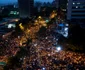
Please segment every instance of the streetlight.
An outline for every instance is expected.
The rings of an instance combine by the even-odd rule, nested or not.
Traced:
[[[21,30],[24,30],[24,26],[23,28],[22,23],[20,23],[19,26]]]
[[[68,31],[68,27],[65,27],[64,30],[67,31]]]
[[[59,46],[60,47],[56,47],[57,52],[61,51],[61,47]]]
[[[16,22],[20,21],[18,20],[20,19],[15,19]]]
[[[46,70],[47,69],[43,67],[42,70]]]

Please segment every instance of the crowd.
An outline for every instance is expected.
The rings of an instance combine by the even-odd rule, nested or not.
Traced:
[[[19,39],[18,38],[8,37],[5,39],[2,38],[0,42],[0,49],[1,49],[0,53],[1,53],[0,57],[1,57],[0,61],[3,61],[5,55],[8,59],[8,57],[16,55],[17,51],[19,51],[19,41],[18,43]]]
[[[31,45],[30,50],[30,57],[26,56],[22,58],[24,59],[20,58],[21,59],[23,64],[21,65],[22,67],[18,69],[15,70],[85,70],[85,54],[83,53],[78,53],[70,51],[66,51],[62,49],[58,51],[57,51],[56,47],[58,46],[58,40],[60,35],[56,33],[54,34],[52,30],[54,26],[51,26],[51,28],[49,28],[47,32],[46,37],[42,37],[42,36],[36,39],[33,39],[31,44],[30,47]],[[17,51],[19,51],[20,41],[18,37],[17,38],[13,37],[8,37],[8,38],[0,42],[0,46],[2,46],[6,49],[4,49],[4,52],[5,50],[4,55],[11,56],[16,55]],[[36,32],[38,31],[31,32],[33,31],[33,29],[30,31],[32,34]],[[1,61],[1,57],[0,59]]]
[[[57,49],[56,48],[58,39],[57,39],[51,35],[49,36],[48,36],[42,39],[37,40],[37,39],[32,42],[32,46],[33,48],[30,50],[32,54],[29,59],[27,56],[27,59],[26,57],[24,61],[26,62],[22,65],[26,64],[25,65],[24,67],[23,65],[23,70],[25,69],[30,70],[85,70],[85,54],[83,53],[78,53],[70,51],[66,51],[62,49],[61,51],[57,51]],[[32,49],[34,48],[35,50]]]

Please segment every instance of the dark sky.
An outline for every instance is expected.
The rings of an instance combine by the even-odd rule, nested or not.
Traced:
[[[17,2],[17,0],[0,0],[0,4],[5,4],[10,3]],[[52,2],[54,0],[34,0],[36,1],[47,2]]]

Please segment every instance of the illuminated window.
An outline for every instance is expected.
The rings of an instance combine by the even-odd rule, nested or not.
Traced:
[[[73,1],[73,6],[75,4]]]
[[[19,12],[16,13],[19,14]]]
[[[76,3],[79,4],[81,3]]]
[[[10,24],[9,23],[8,28],[13,28],[11,27],[15,28],[16,27],[15,24]]]
[[[10,14],[13,14],[14,12],[15,11],[11,11]]]
[[[18,12],[14,11],[14,15],[18,14],[16,13]]]
[[[67,5],[68,7],[68,2]]]
[[[78,6],[75,7],[78,8]]]

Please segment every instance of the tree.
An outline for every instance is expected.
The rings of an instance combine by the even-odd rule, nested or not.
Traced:
[[[4,17],[8,17],[8,16],[10,12],[8,8],[5,8],[2,12],[2,16]]]
[[[20,51],[17,52],[16,57],[21,58],[25,56],[27,56],[28,51],[27,50],[25,47],[20,47]]]
[[[70,45],[74,45],[73,46],[76,52],[77,51],[84,52],[85,50],[85,29],[82,29],[79,24],[75,24],[71,25],[71,26],[69,30],[70,35],[67,41],[67,43],[69,43]],[[71,48],[71,47],[70,46],[70,48]]]
[[[54,23],[55,19],[56,18],[54,18],[50,20],[47,24],[48,27],[52,24]]]
[[[42,26],[38,32],[38,34],[37,32],[38,36],[43,37],[47,34],[45,33],[46,31],[46,27]]]
[[[22,64],[22,60],[19,59],[22,58],[22,59],[29,54],[28,53],[28,52],[26,48],[22,47],[20,47],[20,51],[18,51],[16,55],[8,58],[8,62],[7,63],[5,67],[4,65],[4,70],[6,70],[13,69],[11,70],[15,69],[20,68]]]
[[[15,34],[20,35],[24,32],[20,29],[20,28],[19,24],[21,23],[17,22],[16,25],[15,30],[14,34],[15,32],[14,36]]]
[[[81,25],[74,25],[70,30],[69,34],[70,32],[71,34],[70,38],[69,36],[70,41],[74,44],[78,44],[79,45],[84,43],[85,41],[84,37],[85,39],[85,29],[83,29],[79,26]]]
[[[27,46],[32,42],[32,39],[28,39],[26,43],[26,47]]]
[[[20,59],[15,56],[11,57],[10,58],[9,56],[8,61],[6,65],[5,67],[4,65],[4,70],[8,70],[12,69],[12,70],[17,68],[20,67],[21,67],[21,63]]]
[[[3,18],[0,14],[0,20],[1,22]]]

